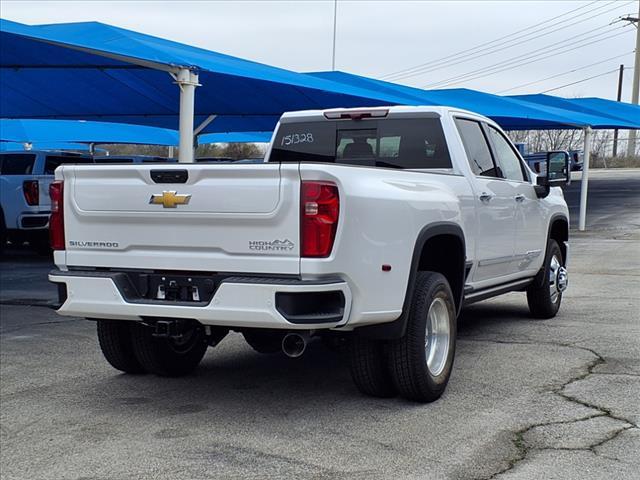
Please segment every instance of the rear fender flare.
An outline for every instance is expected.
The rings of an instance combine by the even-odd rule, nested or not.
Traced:
[[[458,224],[450,222],[437,222],[426,226],[421,230],[417,236],[413,252],[407,287],[403,304],[402,313],[397,319],[391,322],[378,325],[363,327],[356,329],[355,333],[366,338],[377,339],[394,339],[402,337],[405,333],[408,319],[411,301],[415,287],[415,282],[419,264],[423,249],[426,243],[432,238],[441,235],[453,235],[459,238],[463,251],[463,259],[460,274],[462,277],[462,285],[459,296],[456,303],[457,307],[457,314],[461,311],[464,291],[464,280],[466,257],[466,245],[463,230]]]

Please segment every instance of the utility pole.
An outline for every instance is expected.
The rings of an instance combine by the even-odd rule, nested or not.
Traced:
[[[336,46],[336,42],[337,22],[337,0],[334,0],[334,11],[333,32],[333,36],[332,59],[332,71],[335,71]]]
[[[619,70],[618,84],[617,93],[617,101],[620,102],[622,95],[623,78],[624,72],[624,66],[625,65],[621,64]],[[618,129],[614,129],[613,147],[612,156],[615,157],[617,156],[618,138]]]
[[[622,19],[631,23],[635,23],[636,29],[637,29],[634,68],[632,91],[632,103],[638,106],[640,85],[640,7],[640,0],[638,2],[638,16],[634,17],[628,16]],[[631,157],[635,155],[636,145],[636,130],[630,130],[627,148],[627,156]]]

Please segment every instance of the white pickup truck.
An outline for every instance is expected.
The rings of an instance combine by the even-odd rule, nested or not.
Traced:
[[[433,401],[443,393],[451,373],[456,340],[456,319],[464,305],[512,291],[525,291],[533,318],[551,318],[557,313],[567,281],[568,211],[561,189],[550,186],[568,181],[568,155],[562,152],[549,153],[545,176],[533,175],[501,129],[491,120],[470,112],[444,107],[393,107],[293,112],[282,115],[263,164],[90,165],[60,166],[51,189],[53,204],[51,231],[56,266],[48,278],[60,287],[60,314],[96,319],[100,345],[107,360],[119,371],[174,376],[187,374],[198,365],[208,346],[215,346],[231,330],[241,332],[252,347],[263,354],[281,351],[292,357],[301,355],[309,338],[316,336],[348,346],[353,381],[362,392],[377,396],[401,395],[416,401]]]

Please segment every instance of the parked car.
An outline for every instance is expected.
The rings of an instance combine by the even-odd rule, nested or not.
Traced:
[[[540,152],[536,153],[523,155],[523,157],[531,169],[536,173],[542,173],[546,160],[548,152]],[[583,166],[582,151],[571,150],[566,152],[569,157],[571,171],[581,171]]]
[[[159,156],[131,155],[111,155],[107,156],[94,156],[94,162],[99,164],[118,163],[177,163],[176,159]]]
[[[26,241],[38,249],[43,251],[48,248],[48,228],[51,205],[49,195],[49,185],[53,181],[55,169],[62,164],[71,163],[88,163],[92,161],[90,156],[57,151],[23,151],[14,151],[0,152],[0,248],[4,247],[7,241],[18,243]]]
[[[581,171],[583,168],[583,151],[573,150],[568,151],[570,159],[570,163],[571,171]]]
[[[283,352],[292,358],[302,355],[310,338],[317,336],[348,345],[352,379],[363,393],[384,397],[397,394],[421,402],[437,400],[449,381],[455,352],[457,318],[463,306],[512,291],[525,291],[532,317],[549,319],[557,314],[567,284],[568,210],[559,185],[568,181],[568,154],[560,152],[547,155],[546,176],[535,176],[497,124],[475,113],[444,107],[390,107],[284,113],[263,164],[198,164],[59,167],[51,190],[56,206],[51,220],[56,269],[48,278],[60,286],[60,314],[97,319],[98,340],[106,360],[123,372],[177,376],[189,373],[198,365],[208,346],[216,346],[230,330],[241,332],[249,345],[260,353]]]

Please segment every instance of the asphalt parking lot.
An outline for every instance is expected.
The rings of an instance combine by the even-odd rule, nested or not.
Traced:
[[[640,171],[592,172],[588,233],[571,232],[570,286],[558,317],[544,321],[529,319],[524,294],[514,293],[470,307],[460,318],[457,357],[452,378],[444,397],[430,405],[417,405],[398,399],[374,399],[361,396],[352,385],[345,358],[315,342],[300,360],[256,354],[236,335],[229,336],[219,347],[210,350],[198,370],[191,376],[179,379],[123,375],[110,368],[99,352],[93,322],[59,317],[50,307],[55,290],[45,282],[50,263],[25,251],[13,251],[3,260],[0,337],[0,472],[3,479],[355,478],[548,479],[637,479],[640,466],[640,179]],[[575,221],[578,181],[566,190]]]

